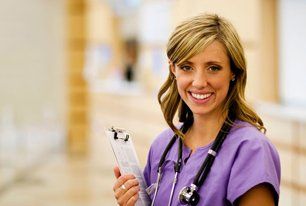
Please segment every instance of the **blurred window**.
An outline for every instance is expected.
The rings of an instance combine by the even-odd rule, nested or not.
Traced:
[[[295,106],[301,106],[306,107],[306,43],[305,39],[306,35],[306,0],[280,0],[278,9],[279,19],[279,51],[280,85],[279,87],[281,100],[283,104]]]

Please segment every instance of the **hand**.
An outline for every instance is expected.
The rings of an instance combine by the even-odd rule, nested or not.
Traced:
[[[138,193],[140,189],[139,187],[139,183],[135,176],[131,174],[121,175],[118,166],[114,167],[114,174],[117,179],[113,187],[114,195],[116,199],[118,204],[121,206],[134,206],[138,198]]]

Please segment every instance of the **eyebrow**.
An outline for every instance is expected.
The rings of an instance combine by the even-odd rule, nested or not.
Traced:
[[[222,62],[218,61],[209,61],[204,63],[206,64],[204,65],[214,65],[215,64],[222,65]],[[194,63],[187,60],[188,61],[185,61],[181,64],[187,64],[185,63],[189,64],[194,65]]]

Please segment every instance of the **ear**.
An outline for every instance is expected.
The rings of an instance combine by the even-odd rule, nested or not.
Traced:
[[[236,76],[232,71],[231,77],[231,81],[235,81],[236,77]]]
[[[173,64],[174,63],[169,60],[168,63],[169,63],[169,67],[170,73],[171,71],[174,76],[175,76],[175,65]]]

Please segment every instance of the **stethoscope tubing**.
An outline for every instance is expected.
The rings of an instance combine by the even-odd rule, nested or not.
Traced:
[[[151,204],[151,206],[154,206],[156,197],[158,192],[160,181],[162,174],[161,167],[158,168],[157,179],[156,186],[153,198]]]
[[[168,206],[171,206],[174,194],[174,190],[177,182],[178,172],[175,172],[175,176],[174,177],[172,186],[170,195],[169,199]]]

